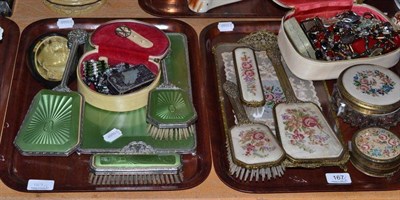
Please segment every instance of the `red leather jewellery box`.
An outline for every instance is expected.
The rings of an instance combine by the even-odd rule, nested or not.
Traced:
[[[105,110],[117,112],[122,112],[135,110],[147,106],[148,92],[157,86],[160,78],[159,61],[167,55],[170,45],[169,40],[165,33],[153,25],[139,21],[126,19],[128,20],[116,20],[105,23],[101,25],[91,34],[90,43],[94,49],[87,52],[80,59],[77,72],[78,82],[78,91],[85,97],[85,101],[95,107]],[[109,78],[102,78],[98,71],[104,70]]]
[[[278,37],[278,42],[283,58],[292,72],[300,78],[310,80],[319,80],[336,79],[342,71],[351,66],[361,64],[374,64],[389,68],[397,64],[400,56],[400,36],[389,18],[377,9],[366,4],[356,4],[351,0],[326,1],[304,0],[296,1],[280,0],[275,2],[282,6],[294,8],[283,17]]]

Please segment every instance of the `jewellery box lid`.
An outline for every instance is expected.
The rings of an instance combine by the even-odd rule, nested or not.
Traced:
[[[158,65],[153,63],[157,63],[157,59],[163,58],[168,52],[170,45],[169,40],[165,33],[153,25],[143,22],[135,20],[131,20],[114,20],[100,25],[92,34],[90,40],[91,45],[98,49],[98,56],[106,56],[110,64],[117,64],[121,62],[126,62],[132,64],[145,64],[153,73],[158,73]],[[91,55],[87,55],[87,59],[91,59]]]
[[[354,4],[360,4],[364,1],[356,0],[358,1],[352,0],[339,0],[335,1],[325,0],[297,0],[299,1],[293,0],[272,0],[277,4],[285,8],[291,8],[294,10],[287,15],[288,17],[295,16],[300,20],[314,17],[317,15],[321,17],[328,17],[335,16],[339,12],[345,10],[351,10],[357,13],[362,13],[369,12],[375,15],[379,19],[383,21],[388,21],[388,19],[383,16],[381,16],[382,14],[372,9],[371,10],[372,6],[366,7],[358,6],[357,9],[352,9]]]
[[[271,0],[275,3],[283,7],[288,8],[294,8],[298,9],[305,8],[307,7],[308,9],[330,5],[335,5],[350,6],[354,3],[353,2],[352,0],[339,0],[332,2],[334,1],[328,0]]]

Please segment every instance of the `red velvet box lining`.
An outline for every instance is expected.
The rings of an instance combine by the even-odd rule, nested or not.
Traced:
[[[169,40],[165,33],[158,29],[158,28],[139,21],[129,20],[123,20],[106,23],[98,27],[92,34],[90,40],[91,45],[95,47],[99,52],[88,53],[82,60],[82,62],[90,60],[97,60],[101,57],[107,57],[109,65],[115,65],[121,63],[127,63],[135,65],[138,64],[144,64],[155,74],[159,73],[159,66],[150,60],[151,57],[160,58],[165,55],[169,48]],[[153,46],[149,48],[144,48],[131,41],[127,38],[122,37],[117,35],[115,30],[122,26],[126,26],[153,43]],[[83,72],[83,66],[81,62],[80,70]]]
[[[378,19],[384,22],[388,20],[380,13],[375,10],[365,6],[354,4],[352,0],[339,0],[335,1],[325,0],[279,0],[279,4],[285,5],[294,8],[294,13],[285,18],[288,19],[295,16],[298,21],[302,21],[309,18],[319,17],[322,18],[329,18],[333,17],[339,13],[346,11],[351,10],[361,16],[365,13],[370,13],[374,15]]]

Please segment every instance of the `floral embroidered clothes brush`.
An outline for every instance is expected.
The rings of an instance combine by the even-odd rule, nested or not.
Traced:
[[[285,168],[281,164],[285,157],[285,153],[277,141],[269,127],[262,124],[250,122],[241,103],[237,86],[233,82],[228,81],[224,83],[223,88],[229,99],[235,112],[235,115],[238,121],[238,124],[231,127],[227,134],[227,138],[226,142],[230,173],[242,181],[263,181],[281,177],[284,173]]]
[[[241,42],[252,46],[256,49],[261,49],[265,50],[274,67],[280,82],[284,90],[286,101],[276,105],[274,110],[277,136],[281,143],[287,155],[287,159],[284,166],[291,167],[306,167],[311,168],[323,166],[340,166],[344,168],[344,164],[348,161],[349,156],[340,139],[332,129],[325,118],[320,109],[317,105],[311,102],[303,102],[297,99],[294,93],[282,64],[281,59],[281,55],[278,47],[276,34],[264,31],[260,31],[242,39]]]

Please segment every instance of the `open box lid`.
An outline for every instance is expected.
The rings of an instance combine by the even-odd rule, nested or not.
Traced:
[[[311,17],[315,17],[316,15],[320,15],[320,17],[330,17],[336,15],[338,12],[346,10],[352,10],[357,13],[372,12],[369,8],[357,7],[357,9],[353,9],[353,5],[362,3],[362,0],[355,1],[351,0],[339,0],[335,1],[325,0],[272,0],[277,4],[283,7],[287,8],[291,8],[294,10],[285,17],[289,18],[292,16],[297,16],[295,17],[303,19]],[[377,17],[381,20],[387,21],[388,20],[381,17]],[[380,16],[380,14],[373,12],[374,15]]]
[[[157,62],[154,60],[163,58],[168,52],[170,45],[169,40],[165,33],[153,25],[134,20],[113,20],[98,27],[92,34],[90,40],[91,45],[97,48],[99,56],[105,56],[109,58],[109,60],[123,61],[132,64],[138,64],[150,61]]]
[[[302,9],[306,8],[309,9],[315,7],[321,7],[333,5],[348,6],[354,5],[353,4],[353,0],[338,0],[334,1],[328,0],[271,0],[275,3],[282,7],[287,8],[291,8]]]

